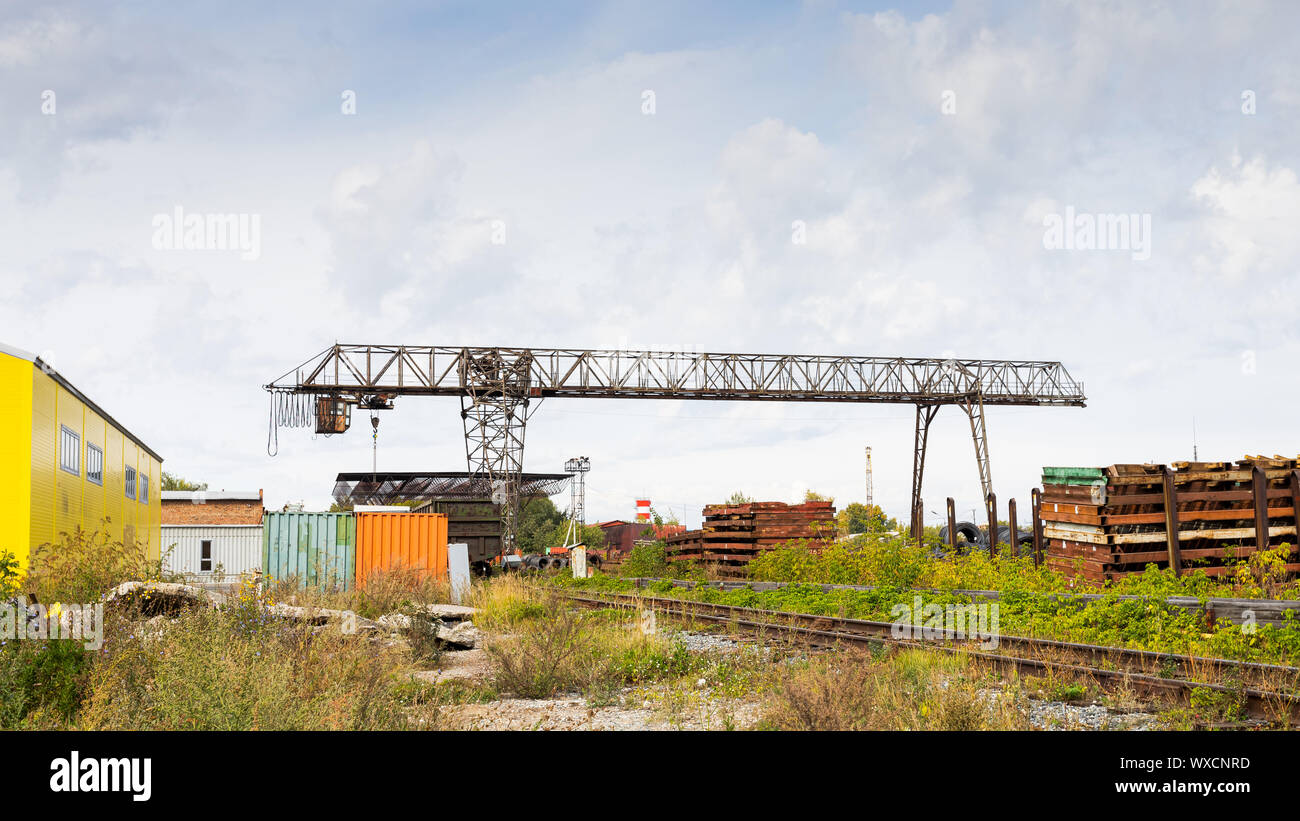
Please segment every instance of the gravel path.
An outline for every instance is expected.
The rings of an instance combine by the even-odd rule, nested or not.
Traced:
[[[1149,730],[1160,729],[1160,722],[1156,714],[1141,712],[1125,712],[1113,710],[1103,705],[1077,705],[1064,702],[1031,700],[1028,714],[1031,725],[1038,729],[1051,730]]]
[[[725,637],[711,634],[688,631],[682,631],[667,634],[669,638],[675,639],[680,638],[684,643],[688,651],[695,653],[710,652],[733,652],[745,646],[744,643]]]

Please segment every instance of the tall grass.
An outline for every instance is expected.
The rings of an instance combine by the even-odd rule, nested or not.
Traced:
[[[520,623],[543,615],[546,611],[546,594],[538,586],[531,584],[517,573],[494,578],[484,583],[477,584],[472,588],[469,604],[476,609],[475,623],[485,629],[501,632],[508,632]]]
[[[1029,730],[1029,720],[1013,702],[982,686],[980,676],[955,657],[908,649],[890,657],[876,658],[858,649],[831,654],[788,669],[781,673],[768,701],[764,725],[773,729],[813,731],[878,730]]]
[[[88,675],[86,699],[76,725],[85,729],[305,730],[394,729],[433,725],[434,705],[418,702],[413,705],[401,695],[405,657],[400,650],[328,628],[316,628],[284,621],[241,619],[239,611],[195,609],[162,626],[116,620],[101,655]]]
[[[645,635],[632,628],[624,613],[612,611],[574,612],[540,588],[517,577],[507,576],[477,587],[473,603],[478,609],[475,622],[495,633],[486,645],[493,671],[493,683],[498,690],[529,698],[544,698],[563,692],[580,692],[603,699],[622,686],[687,674],[693,662],[683,645],[656,635]]]
[[[398,568],[372,571],[367,575],[365,586],[348,591],[301,584],[300,578],[290,577],[277,580],[268,585],[273,600],[322,609],[350,610],[365,618],[373,618],[390,613],[407,612],[421,605],[451,602],[449,582],[418,568]]]
[[[337,626],[316,627],[273,617],[267,609],[275,595],[245,580],[221,610],[200,608],[144,622],[137,609],[113,607],[106,611],[103,648],[88,653],[79,641],[0,641],[0,728],[171,729],[390,729],[436,726],[436,707],[430,694],[412,684],[413,648],[370,640],[364,633],[344,635]],[[121,582],[162,580],[161,561],[148,559],[142,547],[111,539],[106,533],[77,530],[34,552],[28,574],[15,582],[10,571],[4,574],[4,586],[35,594],[43,602],[92,602]],[[284,588],[308,606],[340,606],[370,617],[446,600],[446,587],[421,573],[373,573],[364,590],[335,594]]]
[[[32,551],[28,571],[20,587],[44,602],[92,602],[122,582],[159,580],[163,578],[162,559],[150,559],[143,544],[111,538],[107,530],[110,521],[105,518],[103,530],[84,530],[80,526],[61,534],[58,542],[42,544]]]

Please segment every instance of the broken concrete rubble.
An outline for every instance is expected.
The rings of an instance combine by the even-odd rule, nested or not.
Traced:
[[[121,584],[104,596],[106,606],[137,605],[142,616],[151,619],[161,616],[173,616],[185,609],[195,607],[225,608],[229,599],[222,593],[195,586],[175,583],[130,581]],[[390,613],[373,620],[361,617],[352,611],[298,606],[279,603],[266,607],[267,613],[275,617],[317,626],[332,623],[338,623],[357,632],[399,633],[411,629],[410,615],[400,613]],[[469,620],[476,611],[472,608],[449,604],[431,604],[418,607],[432,618],[437,626],[436,639],[453,649],[477,647],[479,640],[479,630]]]
[[[445,644],[463,648],[473,648],[477,646],[479,638],[479,629],[470,621],[459,621],[452,625],[445,625],[439,619],[436,623],[436,639]],[[411,629],[411,616],[401,613],[392,613],[379,617],[378,622],[379,626],[392,632],[397,632]]]
[[[188,585],[173,583],[128,581],[117,586],[103,597],[106,606],[119,606],[137,603],[143,615],[151,617],[157,615],[172,615],[183,609],[199,606],[218,607],[225,605],[226,598],[223,594]]]

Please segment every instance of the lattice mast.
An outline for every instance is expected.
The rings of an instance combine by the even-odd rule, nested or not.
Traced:
[[[872,450],[870,446],[865,446],[865,504],[869,511],[873,503],[872,457]]]
[[[585,475],[592,468],[589,457],[582,456],[568,459],[563,469],[573,477],[570,484],[571,490],[571,498],[569,524],[567,528],[564,547],[574,547],[578,542],[578,526],[585,524]]]

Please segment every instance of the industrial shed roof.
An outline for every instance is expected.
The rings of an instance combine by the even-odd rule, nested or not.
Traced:
[[[467,472],[364,472],[338,474],[333,495],[336,502],[359,504],[389,504],[399,501],[445,499],[477,499],[490,498],[492,494],[491,484],[487,479]],[[525,499],[552,495],[563,490],[570,479],[570,474],[522,473],[521,497]]]

